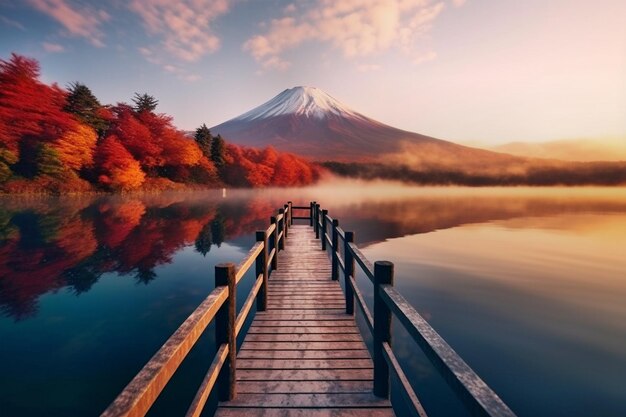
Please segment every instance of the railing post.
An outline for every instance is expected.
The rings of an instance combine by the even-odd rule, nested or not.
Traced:
[[[293,225],[293,216],[292,214],[293,210],[292,205],[293,207],[292,201],[288,201],[289,209],[289,219],[290,225]]]
[[[310,211],[309,209],[310,214],[309,219],[310,225],[312,228],[313,224],[313,213],[314,203],[312,202],[310,202]]]
[[[282,232],[282,237],[279,237],[278,246],[279,250],[284,250],[285,229],[285,210],[281,208],[280,210],[279,208],[279,215],[281,214],[283,215],[279,223],[280,227],[280,232]]]
[[[290,214],[289,205],[287,204],[284,205],[284,210],[285,216],[283,220],[284,228],[284,235],[285,239],[287,237],[290,224],[289,218]]]
[[[387,342],[391,344],[391,312],[380,294],[382,290],[381,286],[386,284],[393,285],[394,266],[393,263],[386,261],[376,261],[374,267],[374,332],[373,337],[374,385],[373,389],[374,395],[384,398],[389,398],[389,369],[383,353],[383,343]]]
[[[218,379],[219,399],[223,401],[233,400],[236,396],[236,336],[235,330],[236,320],[236,294],[235,265],[232,263],[222,263],[215,266],[215,286],[228,286],[228,298],[215,316],[215,339],[217,348],[226,343],[229,349],[227,359],[223,366]]]
[[[332,243],[331,253],[332,255],[331,260],[332,258],[332,271],[331,276],[332,280],[338,280],[339,273],[338,258],[338,230],[337,230],[339,223],[338,219],[333,219],[332,226],[332,233],[331,237]]]
[[[326,237],[325,239],[326,233],[326,216],[328,212],[329,211],[324,209],[323,211],[322,209],[322,227],[321,236],[322,250],[326,250]]]
[[[350,231],[345,231],[344,248],[344,253],[345,271],[344,275],[345,279],[345,287],[346,309],[346,314],[353,315],[354,313],[354,291],[350,282],[350,277],[354,277],[355,261],[349,244],[354,242],[354,233]]]
[[[276,219],[273,215],[270,219],[270,223],[275,225],[274,231],[272,233],[272,240],[271,238],[272,244],[270,248],[275,249],[273,259],[272,257],[271,266],[272,270],[277,270],[278,250],[277,238],[278,234],[278,224]]]
[[[256,231],[256,242],[263,242],[263,249],[256,258],[255,268],[256,272],[255,276],[257,277],[262,274],[262,280],[263,282],[258,292],[256,299],[257,311],[265,311],[267,304],[268,273],[267,269],[268,247],[268,237],[265,231]]]
[[[316,203],[315,202],[314,211],[315,212],[314,219],[314,228],[316,236],[316,239],[319,239],[319,228],[320,230],[319,223],[319,219],[320,205]]]

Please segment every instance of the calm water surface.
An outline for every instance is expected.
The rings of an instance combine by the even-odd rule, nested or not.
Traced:
[[[162,344],[213,288],[213,266],[220,261],[239,261],[254,242],[254,231],[265,228],[274,210],[290,198],[298,205],[315,199],[339,219],[344,230],[352,230],[370,260],[388,259],[396,264],[396,286],[409,301],[519,416],[626,416],[626,189],[496,189],[414,188],[354,183],[298,190],[237,191],[169,194],[156,196],[33,198],[0,198],[0,416],[94,416],[102,412]],[[430,416],[464,415],[459,402],[402,329],[394,325],[394,348]],[[208,330],[151,411],[154,416],[183,414],[213,357],[212,327]],[[357,281],[371,301],[371,285],[362,276]],[[248,275],[240,285],[240,294],[247,293],[253,279]]]

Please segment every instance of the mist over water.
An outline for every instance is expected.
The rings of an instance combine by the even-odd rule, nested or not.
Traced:
[[[265,228],[271,215],[288,200],[303,206],[316,199],[345,230],[355,231],[356,241],[371,261],[385,259],[395,262],[397,288],[477,373],[521,416],[626,416],[623,385],[626,368],[626,256],[626,188],[497,188],[411,187],[396,183],[348,181],[332,181],[316,187],[295,189],[236,190],[148,195],[46,198],[1,198],[0,211],[0,365],[2,369],[0,410],[10,416],[98,415],[212,289],[215,263],[240,260],[254,242],[254,231]],[[394,324],[394,348],[430,416],[462,415],[460,404],[401,328]],[[184,412],[210,363],[213,346],[211,327],[157,404],[151,415],[177,415]],[[371,285],[362,275],[356,278],[366,297],[371,298]],[[239,294],[247,294],[253,277],[245,277]]]

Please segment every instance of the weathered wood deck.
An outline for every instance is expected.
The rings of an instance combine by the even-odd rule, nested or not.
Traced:
[[[331,264],[327,254],[321,250],[313,228],[309,226],[293,225],[289,231],[289,239],[278,259],[278,269],[272,272],[268,285],[268,302],[266,311],[257,313],[237,356],[237,398],[220,404],[216,416],[394,416],[390,402],[372,395],[373,364],[353,317],[345,313],[345,298],[338,281],[331,281]]]

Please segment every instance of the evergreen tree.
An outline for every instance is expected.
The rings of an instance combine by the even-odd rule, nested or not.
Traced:
[[[219,212],[211,223],[211,228],[210,233],[211,231],[212,242],[219,248],[225,239],[225,229],[224,218]]]
[[[225,151],[226,149],[225,142],[219,133],[217,136],[212,138],[211,145],[211,159],[216,167],[220,169],[224,166],[225,162]]]
[[[196,142],[200,148],[202,152],[207,158],[212,159],[211,152],[212,138],[211,133],[209,129],[205,124],[201,124],[203,125],[197,128],[194,136]]]
[[[80,121],[92,127],[97,133],[100,138],[108,128],[108,122],[99,115],[103,107],[89,88],[85,85],[79,82],[73,82],[68,87],[69,93],[64,110],[75,115]]]
[[[146,93],[142,94],[136,93],[135,94],[132,100],[135,105],[134,108],[137,113],[140,113],[145,111],[149,112],[153,112],[156,108],[158,104],[158,100],[153,96]]]
[[[212,244],[212,237],[211,233],[212,225],[210,222],[203,227],[198,236],[195,242],[195,247],[196,251],[200,253],[204,256],[210,251]]]

